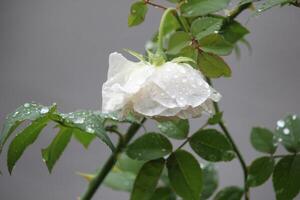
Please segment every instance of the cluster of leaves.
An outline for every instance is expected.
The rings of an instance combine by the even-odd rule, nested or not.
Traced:
[[[113,152],[114,150],[114,146],[106,131],[106,126],[110,126],[115,119],[114,115],[105,115],[98,111],[81,110],[65,114],[58,112],[55,103],[51,106],[45,106],[34,103],[25,103],[25,104],[16,109],[16,111],[10,114],[7,118],[0,136],[0,152],[7,141],[12,134],[23,122],[28,121],[32,122],[28,126],[18,132],[18,134],[14,137],[9,146],[7,156],[7,164],[9,172],[11,173],[16,163],[20,158],[24,152],[30,145],[34,143],[42,131],[50,122],[54,122],[59,130],[52,142],[44,149],[42,149],[41,155],[50,172],[70,141],[72,136],[86,148],[88,147],[95,137],[97,137],[110,147]],[[132,117],[129,117],[123,121],[126,122],[139,122]]]
[[[188,120],[166,120],[157,122],[158,132],[152,132],[146,133],[134,140],[126,149],[125,153],[120,156],[115,166],[105,180],[106,185],[116,190],[128,191],[131,192],[130,200],[148,200],[165,199],[174,200],[178,196],[184,199],[208,199],[214,194],[218,186],[218,174],[212,162],[230,161],[235,158],[235,154],[230,143],[222,133],[215,129],[210,128],[204,129],[200,129],[189,137],[189,124]],[[239,200],[243,195],[243,189],[232,185],[221,190],[215,195],[214,199],[219,200],[228,199],[227,196],[233,196]],[[191,153],[180,148],[173,150],[173,146],[169,139],[184,140],[183,144],[188,143],[196,155],[200,158],[206,161],[206,164],[200,165],[198,159]],[[207,124],[214,125],[221,119],[215,116],[209,120]],[[92,174],[83,174],[89,181],[95,176]]]
[[[273,184],[276,195],[276,199],[281,200],[286,200],[295,198],[300,193],[300,157],[299,153],[300,149],[300,119],[295,115],[289,115],[282,120],[278,120],[276,129],[274,132],[265,128],[256,127],[252,129],[251,136],[251,143],[256,150],[267,155],[258,158],[253,161],[249,167],[249,174],[247,182],[250,187],[256,187],[261,185],[267,181],[272,175]],[[274,155],[279,144],[281,144],[291,154],[278,156]],[[275,161],[281,159],[277,162]]]

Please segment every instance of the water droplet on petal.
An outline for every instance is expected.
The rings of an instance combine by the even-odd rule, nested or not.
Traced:
[[[184,78],[183,80],[182,78],[182,83],[186,83],[187,81],[188,80]]]

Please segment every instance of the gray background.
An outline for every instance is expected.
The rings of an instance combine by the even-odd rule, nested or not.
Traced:
[[[127,28],[127,17],[131,0],[1,0],[0,5],[0,114],[0,123],[4,121],[5,115],[24,102],[34,101],[46,104],[57,102],[62,111],[68,112],[79,108],[100,109],[101,101],[101,86],[106,77],[108,56],[110,52],[119,51],[123,48],[127,48],[143,52],[144,43],[158,26],[161,11],[151,7],[146,21],[141,27],[131,29]],[[246,48],[242,47],[242,57],[238,62],[234,54],[225,59],[231,64],[233,71],[233,78],[216,80],[216,87],[224,96],[221,102],[227,124],[248,163],[259,154],[254,151],[249,143],[249,133],[252,126],[256,125],[274,128],[276,121],[289,112],[300,114],[300,96],[299,92],[300,84],[299,48],[300,26],[300,9],[289,7],[270,11],[259,17],[251,19],[247,25],[252,33],[247,37],[253,47],[254,53],[250,56]],[[40,149],[48,145],[55,132],[50,128],[40,137],[38,142],[29,149],[18,163],[12,176],[8,175],[5,164],[6,151],[1,157],[1,167],[4,171],[4,175],[0,178],[0,200],[7,200],[73,200],[86,189],[86,182],[76,175],[76,171],[90,172],[97,168],[109,154],[108,148],[100,142],[94,142],[87,152],[78,143],[72,142],[50,176],[40,158]],[[240,184],[242,180],[241,171],[238,161],[219,165],[222,185]],[[256,200],[270,200],[274,199],[272,186],[270,182],[262,187],[252,190],[252,197]],[[124,200],[128,198],[126,193],[115,192],[103,187],[97,194],[95,199],[108,200]],[[198,120],[193,120],[192,126],[195,130]],[[246,22],[246,16],[240,20]],[[154,125],[149,123],[148,128]]]

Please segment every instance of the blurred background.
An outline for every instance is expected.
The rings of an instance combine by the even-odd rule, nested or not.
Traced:
[[[151,7],[144,24],[136,28],[127,29],[127,17],[131,0],[0,0],[0,123],[3,124],[6,115],[25,102],[35,101],[46,105],[56,101],[61,111],[67,112],[79,109],[101,109],[101,85],[105,81],[108,67],[108,56],[110,52],[119,51],[125,48],[143,52],[145,41],[151,37],[158,26],[162,11]],[[276,121],[288,113],[300,114],[300,96],[299,92],[300,84],[300,66],[299,62],[300,36],[300,9],[293,7],[285,7],[271,10],[258,17],[250,19],[247,25],[251,33],[247,38],[252,45],[253,51],[251,56],[246,47],[242,46],[242,57],[238,61],[234,54],[226,58],[233,70],[233,76],[229,79],[221,79],[216,81],[215,88],[224,95],[220,105],[225,112],[225,120],[248,164],[258,155],[250,145],[249,138],[251,127],[256,126],[262,126],[274,129]],[[83,179],[75,174],[76,171],[91,172],[103,163],[110,153],[108,148],[103,144],[97,141],[93,142],[88,151],[84,150],[81,145],[73,141],[68,147],[50,175],[41,159],[40,150],[49,144],[56,132],[50,126],[41,136],[36,144],[32,145],[17,164],[11,177],[6,170],[6,147],[0,159],[0,164],[3,174],[0,178],[0,200],[73,200],[85,191],[87,184]],[[221,179],[220,186],[231,185],[242,185],[242,172],[239,164],[236,160],[229,163],[222,163],[217,165]],[[252,190],[252,200],[271,200],[275,199],[271,181],[263,186]],[[102,187],[94,199],[107,200],[128,200],[128,194]],[[192,130],[196,129],[200,119],[192,120]],[[239,18],[242,23],[246,23],[249,15],[245,14]],[[149,130],[155,124],[150,122],[147,126]]]

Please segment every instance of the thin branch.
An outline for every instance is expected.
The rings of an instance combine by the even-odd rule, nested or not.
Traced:
[[[155,7],[155,8],[159,8],[165,10],[168,8],[164,6],[159,4],[154,3],[149,0],[144,0],[144,3]]]
[[[248,2],[250,3],[243,4],[239,6],[231,12],[230,16],[226,19],[228,19],[228,21],[232,21],[233,20],[240,14],[245,10],[249,8],[252,4],[252,2]]]
[[[229,140],[232,145],[233,149],[237,155],[238,158],[242,168],[244,176],[244,181],[245,195],[245,199],[248,200],[250,199],[249,194],[249,189],[247,185],[247,182],[248,172],[246,163],[242,155],[234,141],[231,135],[228,130],[223,121],[220,121],[219,124],[220,127],[226,136]],[[219,106],[217,102],[214,102],[213,105],[216,113],[220,112]],[[208,83],[212,86],[212,81],[208,78],[206,78]]]
[[[176,151],[180,149],[186,145],[184,144],[187,144],[191,138],[192,137],[187,137],[185,141],[174,151]],[[196,132],[200,131],[205,128],[208,124],[207,121],[203,126],[199,128]]]
[[[282,158],[288,156],[293,156],[294,155],[295,156],[300,155],[300,154],[290,154],[286,155],[273,155],[272,158],[277,159],[278,158]]]

